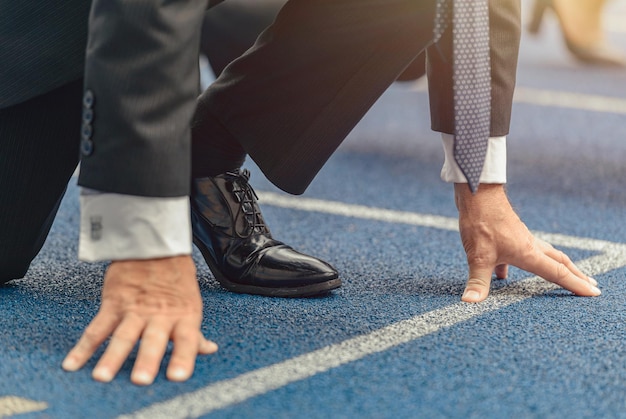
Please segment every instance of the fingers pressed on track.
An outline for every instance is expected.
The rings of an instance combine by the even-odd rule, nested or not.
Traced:
[[[152,383],[157,375],[163,358],[166,352],[168,343],[174,326],[170,321],[161,318],[160,321],[153,321],[147,325],[142,335],[138,353],[131,375],[131,382],[137,385],[148,385]]]
[[[137,343],[145,326],[145,321],[138,316],[127,315],[122,321],[113,333],[106,349],[93,371],[92,376],[96,381],[105,382],[110,382],[115,376]]]
[[[87,327],[78,342],[70,351],[62,363],[62,368],[67,371],[75,371],[81,368],[91,357],[94,353],[111,334],[118,325],[121,320],[118,316],[112,315],[105,311],[101,309]]]
[[[479,266],[475,263],[469,262],[469,278],[461,300],[467,302],[473,302],[473,303],[482,301],[487,297],[489,293],[492,275],[494,268],[493,266]]]
[[[217,344],[214,342],[205,338],[203,334],[199,332],[200,345],[199,346],[199,353],[205,355],[213,354],[213,353],[217,352],[219,348]]]
[[[563,263],[573,274],[595,286],[599,285],[596,280],[584,274],[571,260],[565,253],[555,248],[550,244],[543,241],[537,240],[538,245],[548,257],[549,257],[560,263]]]
[[[546,254],[543,250],[544,246],[540,245],[537,249],[535,257],[526,259],[524,264],[518,267],[539,276],[546,280],[562,287],[580,296],[597,296],[601,294],[600,290],[588,280],[586,276],[581,277],[572,272],[565,263],[556,260]]]
[[[167,371],[167,378],[173,381],[186,381],[192,374],[194,369],[196,358],[199,352],[202,336],[198,332],[198,326],[193,322],[182,320],[176,324],[172,332],[172,340],[174,343],[174,347]]]
[[[499,264],[501,265],[497,265],[494,271],[494,273],[496,277],[496,279],[507,279],[508,277],[508,273],[509,265],[507,264]]]

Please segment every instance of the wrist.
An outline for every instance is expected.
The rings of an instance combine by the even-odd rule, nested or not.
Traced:
[[[472,213],[474,214],[483,212],[490,209],[504,205],[509,206],[508,198],[506,197],[505,184],[480,184],[476,193],[472,193],[467,183],[454,183],[455,199],[455,203],[460,214]]]
[[[488,146],[480,178],[480,183],[493,183],[497,184],[506,183],[507,179],[507,156],[506,135],[499,137],[490,137],[488,141]],[[467,182],[466,176],[458,165],[454,156],[454,136],[449,134],[442,133],[442,141],[444,152],[444,161],[441,172],[441,179],[446,182],[451,183],[462,183]]]

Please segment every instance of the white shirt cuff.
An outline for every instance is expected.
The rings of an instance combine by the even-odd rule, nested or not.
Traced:
[[[81,212],[79,248],[79,259],[88,262],[109,260],[148,259],[192,254],[192,238],[190,218],[190,205],[188,196],[168,198],[135,196],[100,192],[82,188],[80,198]]]
[[[507,174],[506,169],[506,160],[507,156],[506,141],[506,135],[499,137],[490,137],[487,152],[486,158],[480,178],[480,183],[502,184],[506,183]],[[446,133],[442,133],[442,139],[445,157],[444,163],[441,172],[441,179],[446,182],[461,183],[467,183],[467,179],[458,165],[454,157],[454,136]]]

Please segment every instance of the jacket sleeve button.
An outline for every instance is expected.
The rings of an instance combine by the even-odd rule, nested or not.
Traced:
[[[84,139],[91,139],[93,132],[93,130],[91,124],[83,124],[81,130],[81,137]]]
[[[83,138],[81,142],[81,147],[80,145],[81,153],[84,156],[89,156],[93,153],[94,145],[93,147],[93,142],[92,140],[87,138]]]
[[[82,118],[84,123],[91,123],[93,120],[93,110],[88,108],[85,108],[82,113]]]
[[[93,107],[94,101],[94,96],[92,91],[88,89],[87,89],[84,94],[83,99],[83,103],[84,107],[89,109]]]

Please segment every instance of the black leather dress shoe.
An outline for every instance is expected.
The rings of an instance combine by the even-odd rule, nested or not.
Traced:
[[[192,187],[191,214],[194,244],[198,247],[215,277],[223,287],[234,292],[280,297],[303,297],[319,295],[339,287],[341,283],[336,270],[324,261],[298,252],[283,243],[273,239],[258,207],[256,194],[248,182],[249,174],[247,170],[231,172],[212,177],[194,179]]]

